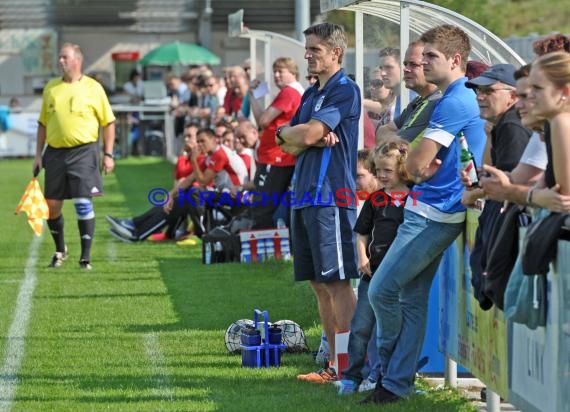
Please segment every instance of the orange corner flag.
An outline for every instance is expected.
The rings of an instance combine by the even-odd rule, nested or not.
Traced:
[[[37,179],[34,177],[29,183],[16,208],[15,213],[17,215],[20,211],[24,211],[27,214],[28,222],[37,236],[41,235],[43,227],[43,219],[48,219],[49,213],[47,203],[44,197]]]

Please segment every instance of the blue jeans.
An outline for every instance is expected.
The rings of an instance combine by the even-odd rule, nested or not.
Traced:
[[[368,297],[377,319],[378,335],[378,348],[380,360],[383,387],[399,396],[408,396],[414,389],[414,379],[426,329],[429,293],[432,282],[444,251],[457,237],[463,231],[464,223],[443,223],[430,220],[408,210],[404,211],[404,221],[398,230],[397,236],[370,282]]]
[[[368,298],[369,282],[360,280],[358,287],[358,295],[357,304],[351,321],[348,348],[349,364],[348,368],[343,371],[343,379],[348,379],[359,383],[366,377],[361,373],[365,365],[367,350],[370,338],[374,336],[376,319]],[[374,370],[380,366],[371,362],[369,375],[376,376],[379,372]]]

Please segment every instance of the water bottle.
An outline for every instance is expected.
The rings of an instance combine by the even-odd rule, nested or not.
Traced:
[[[286,224],[283,218],[278,218],[276,224],[277,229],[281,229],[286,228]]]
[[[206,241],[204,244],[204,263],[207,264],[211,264],[212,252],[212,247],[210,242]]]
[[[282,343],[282,330],[278,327],[273,325],[268,329],[269,333],[268,342],[272,345],[278,345]],[[281,349],[279,348],[269,348],[269,366],[280,366]]]
[[[458,136],[461,148],[460,158],[462,170],[466,172],[471,181],[471,187],[479,187],[479,180],[475,163],[474,156],[469,149],[464,133],[460,132]]]
[[[241,333],[240,338],[241,344],[246,347],[242,349],[242,366],[247,367],[257,367],[262,366],[257,364],[257,355],[258,349],[253,349],[253,347],[261,346],[261,336],[260,331],[252,326],[247,326]]]
[[[241,247],[240,260],[243,263],[250,263],[251,261],[251,252],[250,245],[248,241],[246,241],[241,243]]]
[[[281,247],[282,259],[287,261],[291,259],[291,254],[290,250],[289,239],[287,238],[281,238]]]
[[[265,260],[270,260],[274,259],[275,255],[275,251],[273,239],[266,239],[264,243],[265,243],[265,251],[264,256]]]

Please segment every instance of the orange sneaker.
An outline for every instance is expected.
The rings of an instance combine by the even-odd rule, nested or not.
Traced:
[[[327,383],[332,383],[338,381],[338,377],[334,368],[332,367],[328,367],[320,370],[316,372],[312,372],[308,374],[302,374],[297,376],[297,380],[322,384]]]

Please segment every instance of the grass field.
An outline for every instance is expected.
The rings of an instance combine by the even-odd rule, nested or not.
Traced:
[[[52,240],[46,229],[42,238],[35,240],[24,216],[14,216],[13,211],[31,175],[31,160],[0,160],[0,206],[2,210],[0,228],[0,411],[317,411],[378,410],[376,406],[364,407],[356,405],[362,394],[340,399],[332,386],[298,382],[294,376],[316,368],[311,354],[283,354],[282,367],[258,370],[241,368],[241,357],[228,354],[224,344],[224,331],[233,320],[252,317],[254,307],[269,310],[270,320],[293,319],[307,331],[310,349],[317,349],[320,333],[316,302],[307,284],[294,284],[291,263],[201,265],[199,248],[147,242],[136,244],[119,243],[107,233],[106,214],[128,216],[146,210],[149,206],[146,196],[151,187],[171,187],[171,165],[153,158],[120,160],[114,173],[105,177],[105,196],[95,200],[97,227],[92,257],[93,271],[78,271],[79,243],[73,206],[67,203],[64,212],[70,257],[59,270],[45,268],[53,252]],[[428,390],[427,396],[415,396],[405,402],[381,409],[389,411],[474,411],[469,402],[450,390]]]

